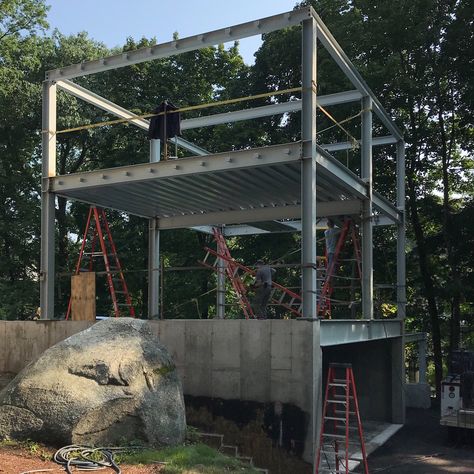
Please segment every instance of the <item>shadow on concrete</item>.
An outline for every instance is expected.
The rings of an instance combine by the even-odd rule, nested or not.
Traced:
[[[453,431],[439,425],[439,411],[434,409],[425,410],[421,409],[407,409],[407,424],[369,457],[369,469],[371,474],[426,474],[453,473],[474,474],[474,430]],[[362,472],[359,467],[356,472]]]

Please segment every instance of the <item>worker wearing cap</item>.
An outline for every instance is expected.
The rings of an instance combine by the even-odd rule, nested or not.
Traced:
[[[275,271],[269,265],[265,264],[263,260],[258,260],[256,264],[256,272],[254,285],[255,289],[255,295],[253,304],[255,316],[260,319],[267,319],[267,306],[271,295],[272,287],[272,276]]]

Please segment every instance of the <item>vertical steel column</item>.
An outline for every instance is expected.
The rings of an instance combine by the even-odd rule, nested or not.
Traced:
[[[405,142],[400,140],[397,144],[397,159],[396,163],[397,171],[397,207],[401,214],[401,222],[397,226],[397,313],[399,318],[404,319],[406,315],[406,260],[405,247],[406,243],[405,216]]]
[[[372,170],[372,99],[368,96],[362,98],[362,132],[361,155],[361,176],[366,183],[368,194],[368,200],[363,200],[362,223],[362,314],[364,319],[373,319],[373,238],[372,205],[373,179]]]
[[[149,238],[148,261],[148,319],[159,319],[160,315],[159,295],[160,267],[160,233],[158,226],[157,219],[151,218],[149,221]],[[160,162],[160,140],[156,139],[152,139],[150,142],[150,162]]]
[[[55,195],[49,192],[49,178],[56,176],[56,83],[45,81],[43,85],[42,110],[42,172],[41,195],[41,252],[40,275],[40,296],[41,318],[46,319],[54,319],[55,255]]]
[[[225,268],[226,262],[222,259],[218,259],[217,268],[217,294],[216,298],[217,298],[216,302],[217,308],[217,316],[220,320],[225,318]]]
[[[307,318],[316,318],[317,304],[316,300],[317,296],[316,247],[316,75],[317,71],[316,48],[316,21],[312,18],[303,22],[302,81],[302,130],[303,152],[301,189],[302,215],[302,282],[303,316]]]
[[[308,361],[310,365],[311,383],[310,388],[311,412],[310,427],[305,448],[305,457],[311,459],[313,463],[317,437],[320,426],[321,396],[321,350],[319,338],[319,321],[317,321],[317,281],[316,258],[316,136],[317,64],[317,28],[315,18],[303,21],[302,38],[302,130],[303,155],[301,177],[302,259],[302,282],[303,316],[313,320],[311,325],[312,337],[312,352]]]

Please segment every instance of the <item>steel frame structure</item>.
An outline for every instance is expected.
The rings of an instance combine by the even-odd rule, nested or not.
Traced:
[[[243,224],[273,220],[293,219],[285,225],[290,231],[302,229],[302,250],[304,311],[305,317],[315,317],[315,242],[316,217],[361,213],[363,236],[363,314],[366,319],[373,318],[372,299],[372,229],[374,225],[391,223],[397,225],[397,300],[399,318],[405,313],[404,214],[405,210],[404,169],[404,143],[402,135],[312,7],[302,9],[122,54],[47,71],[43,89],[43,155],[41,295],[42,314],[53,318],[54,284],[54,202],[56,194],[94,204],[117,209],[146,217],[152,220],[150,235],[154,243],[150,248],[151,261],[156,261],[159,247],[157,233],[165,229],[191,227],[203,230],[210,225],[242,224],[228,230],[230,235],[250,233],[252,228]],[[148,130],[148,121],[76,84],[69,79],[202,48],[207,46],[260,34],[299,24],[303,24],[302,99],[277,104],[183,120],[181,125],[184,130],[284,113],[302,112],[302,138],[300,142],[236,152],[212,154],[180,137],[177,144],[203,159],[192,158],[60,176],[56,176],[56,93],[59,88],[144,130]],[[328,153],[349,148],[354,144],[346,142],[316,146],[316,104],[328,106],[362,101],[361,176],[357,177]],[[396,143],[397,163],[397,204],[391,203],[373,190],[372,161],[372,147]],[[356,89],[317,98],[315,86],[317,82],[316,53],[318,39]],[[372,117],[373,111],[390,132],[388,136],[372,137]],[[186,201],[177,199],[178,191],[183,185],[189,191]],[[154,296],[150,314],[158,313],[158,298]],[[258,192],[256,183],[262,183]]]
[[[302,231],[302,290],[304,319],[316,321],[317,293],[316,268],[316,239],[317,217],[340,215],[360,215],[362,228],[363,318],[363,325],[370,340],[373,327],[381,327],[373,319],[373,264],[372,231],[375,224],[391,224],[397,226],[397,320],[387,323],[394,330],[384,337],[403,336],[403,320],[405,313],[405,144],[401,133],[317,14],[310,6],[301,9],[214,31],[104,58],[48,71],[43,86],[41,257],[41,311],[45,318],[54,318],[54,216],[56,195],[143,216],[150,220],[149,316],[154,317],[159,313],[158,289],[159,240],[160,230],[191,227],[205,232],[213,225],[230,225],[223,230],[226,235],[239,235],[266,230],[262,222],[274,221],[269,229]],[[178,139],[179,146],[198,156],[159,162],[159,143],[151,143],[150,163],[58,176],[56,172],[56,95],[59,88],[144,130],[148,130],[148,121],[76,84],[71,79],[266,33],[294,25],[302,25],[302,99],[288,102],[183,120],[183,130],[286,113],[301,113],[301,141],[255,149],[213,154],[183,139]],[[316,141],[316,105],[330,106],[357,101],[361,102],[361,176],[356,176],[329,153],[350,148],[354,145],[348,141],[317,146]],[[373,190],[372,147],[396,144],[396,203],[392,203]],[[317,97],[317,42],[325,48],[356,90]],[[317,358],[313,352],[312,362],[314,407],[310,427],[311,436],[315,441],[318,425],[318,399],[321,388]],[[335,337],[351,343],[353,321],[348,324],[334,323],[340,329]],[[374,113],[390,134],[373,138],[372,117]],[[313,324],[313,351],[319,351],[319,324]],[[223,316],[222,290],[218,295],[219,317]]]

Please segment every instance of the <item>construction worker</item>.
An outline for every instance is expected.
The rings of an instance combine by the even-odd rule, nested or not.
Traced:
[[[254,285],[255,291],[255,295],[253,303],[255,316],[259,319],[267,319],[267,306],[271,295],[272,287],[272,276],[276,270],[267,265],[263,260],[259,259],[256,263],[256,272]]]
[[[334,256],[336,249],[338,238],[339,232],[340,234],[340,229],[335,227],[333,219],[327,218],[327,224],[328,228],[324,231],[326,247],[327,267],[327,272],[331,271],[331,267],[334,260]]]

